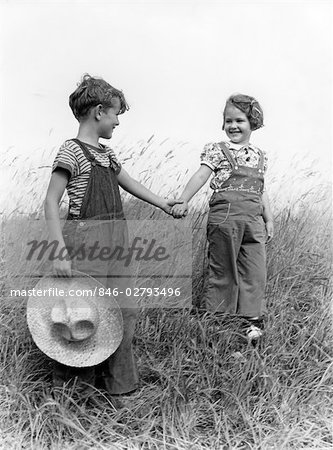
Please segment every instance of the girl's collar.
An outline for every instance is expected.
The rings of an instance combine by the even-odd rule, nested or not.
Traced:
[[[227,142],[229,148],[231,149],[238,150],[239,150],[244,147],[249,147],[253,149],[253,145],[250,143],[246,144],[246,145],[234,143],[230,141]]]

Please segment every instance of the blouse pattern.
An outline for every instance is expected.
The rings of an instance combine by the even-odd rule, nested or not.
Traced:
[[[207,143],[204,147],[200,156],[201,164],[207,165],[209,167],[215,172],[210,183],[211,190],[220,189],[225,181],[230,177],[232,170],[231,165],[218,143]],[[260,155],[260,149],[251,144],[237,149],[232,147],[232,143],[228,142],[224,142],[230,151],[236,162],[240,166],[244,166],[254,168],[258,166]],[[264,173],[267,169],[267,157],[265,152],[261,151],[264,158]]]

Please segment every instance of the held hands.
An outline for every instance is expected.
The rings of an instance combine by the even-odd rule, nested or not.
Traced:
[[[161,209],[165,212],[170,215],[173,214],[173,209],[174,205],[178,205],[183,203],[184,201],[181,199],[163,199],[162,206],[161,204]]]
[[[188,212],[188,202],[185,200],[183,200],[183,203],[174,205],[172,209],[172,214],[174,218],[181,218],[186,216]]]
[[[187,215],[188,209],[188,202],[180,198],[181,199],[164,199],[164,202],[161,207],[167,214],[171,215],[175,218],[179,218],[184,217]]]
[[[265,223],[266,233],[266,243],[269,243],[272,239],[274,235],[274,228],[273,221],[268,221]]]

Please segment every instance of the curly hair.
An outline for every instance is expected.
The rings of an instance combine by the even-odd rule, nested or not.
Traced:
[[[263,125],[263,111],[258,101],[253,97],[247,95],[239,94],[233,94],[227,99],[223,114],[224,117],[222,130],[224,130],[225,124],[225,112],[227,107],[231,105],[235,107],[244,113],[245,113],[249,121],[250,125],[252,131],[261,128]]]
[[[88,74],[85,74],[75,91],[69,96],[69,104],[76,119],[79,121],[89,113],[90,109],[100,104],[105,108],[109,108],[114,106],[114,99],[118,98],[120,102],[120,108],[119,115],[130,109],[125,99],[123,92],[115,88],[101,78],[96,77],[92,77]]]

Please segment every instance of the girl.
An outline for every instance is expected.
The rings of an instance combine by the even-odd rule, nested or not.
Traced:
[[[209,202],[209,211],[207,228],[209,267],[209,273],[204,290],[204,302],[207,309],[213,312],[236,314],[245,318],[247,337],[253,342],[262,336],[262,321],[265,309],[266,257],[265,244],[273,238],[273,222],[267,194],[264,190],[264,174],[267,168],[266,156],[261,150],[250,143],[250,138],[253,131],[263,126],[263,111],[257,100],[247,95],[236,94],[231,96],[226,103],[223,115],[223,129],[230,141],[206,144],[201,155],[201,166],[188,182],[181,196],[185,203],[173,206],[172,213],[177,218],[184,216],[188,210],[188,202],[199,190],[213,173],[210,185],[214,192]]]

